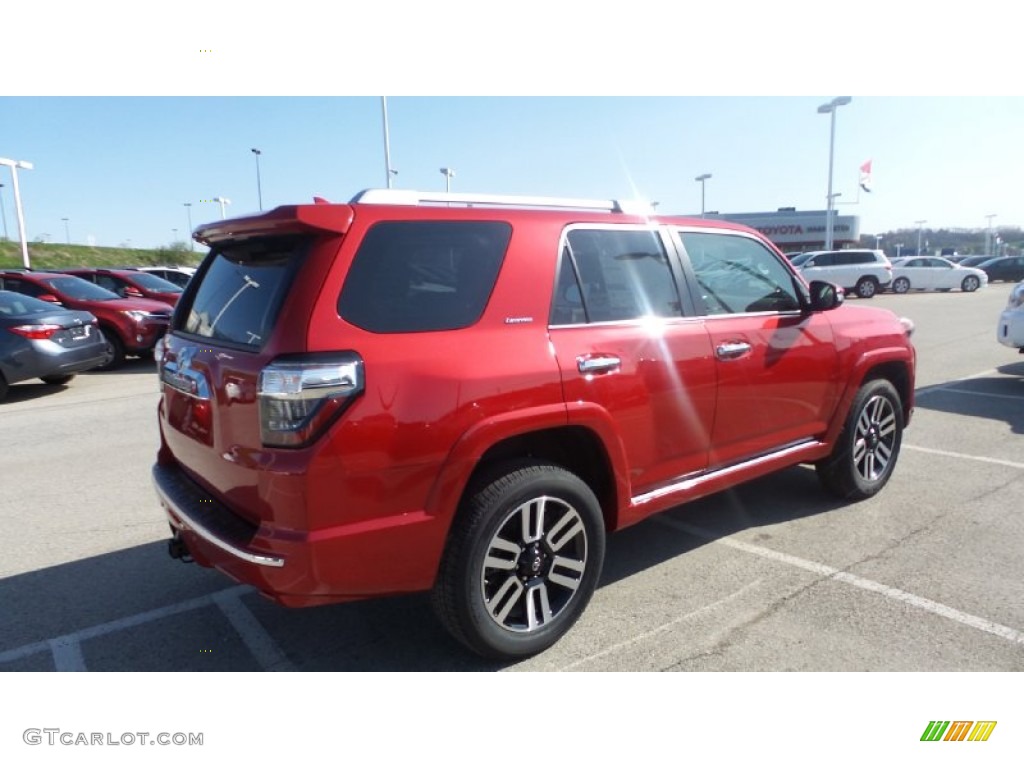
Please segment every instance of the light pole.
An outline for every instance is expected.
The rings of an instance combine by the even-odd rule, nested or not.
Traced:
[[[5,210],[5,206],[3,199],[2,192],[0,192],[0,218],[2,218],[4,235],[4,239],[6,242],[9,238],[6,219]],[[0,183],[0,191],[6,185]]]
[[[216,202],[220,204],[221,216],[222,220],[226,218],[226,211],[225,206],[231,203],[230,199],[218,196],[218,197],[213,198],[213,202]]]
[[[705,181],[713,177],[709,172],[695,177],[695,181],[700,182],[701,186],[701,218],[703,218],[705,214]]]
[[[65,217],[66,218],[62,218],[65,227],[66,241],[69,246],[71,244],[69,230],[69,219]]]
[[[386,185],[389,190],[392,186],[392,176],[399,172],[391,167],[390,158],[389,133],[389,126],[386,95],[380,98],[382,103],[384,144],[386,175]]]
[[[5,165],[11,168],[16,207],[16,212],[24,267],[30,270],[30,263],[25,232],[24,217],[21,202],[17,171],[18,167],[29,171],[33,169],[33,164],[28,161],[17,161],[5,158],[0,158],[0,165]]]
[[[904,248],[904,243],[897,243],[895,244],[896,252],[896,257],[898,260],[901,256],[901,251],[903,246]]]
[[[917,249],[916,254],[917,256],[921,256],[921,248],[922,228],[924,223],[927,223],[927,220],[919,220],[914,222],[918,227]]]
[[[178,240],[177,241],[178,233],[178,229],[176,228],[172,228],[172,235],[173,239],[172,242],[177,244]]]
[[[446,182],[446,193],[450,193],[450,179],[456,175],[454,169],[444,167],[439,170],[445,176]]]
[[[882,237],[882,236],[875,235],[876,245],[876,250],[880,250],[880,244]]]
[[[848,96],[834,98],[829,103],[818,106],[818,113],[831,115],[830,144],[828,174],[828,188],[827,195],[828,205],[826,227],[826,236],[825,249],[830,251],[833,247],[833,195],[832,191],[835,131],[835,117],[837,108],[848,104],[853,100]]]
[[[190,251],[194,250],[193,240],[192,235],[193,229],[191,217],[191,203],[187,202],[183,204],[186,209],[188,217],[188,237],[189,241]]]
[[[986,255],[992,256],[992,219],[996,218],[998,214],[990,214],[985,216],[988,220],[988,226],[986,230],[986,246],[985,244]]]
[[[256,170],[258,194],[259,210],[263,211],[262,202],[261,184],[259,159],[261,154],[260,150],[256,148],[252,148],[251,151],[255,156],[256,164]]]

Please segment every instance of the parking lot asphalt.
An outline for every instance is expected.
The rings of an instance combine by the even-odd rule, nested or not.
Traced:
[[[995,342],[995,324],[1011,285],[996,284],[974,293],[888,295],[858,302],[891,309],[915,320],[918,355],[917,407],[892,481],[880,495],[861,503],[839,504],[820,489],[812,468],[801,466],[668,512],[610,537],[601,586],[579,623],[560,644],[533,659],[509,666],[484,662],[464,652],[436,623],[425,596],[415,595],[301,610],[278,607],[216,572],[173,561],[166,555],[167,526],[152,489],[149,474],[157,444],[157,386],[153,361],[133,360],[117,372],[82,374],[67,386],[16,385],[0,408],[1,535],[7,546],[0,563],[0,670],[595,670],[1024,671],[1024,557],[1024,512],[1024,358]]]

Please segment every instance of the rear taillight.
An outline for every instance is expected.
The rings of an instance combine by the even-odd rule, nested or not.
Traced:
[[[364,389],[363,361],[355,352],[339,352],[284,356],[276,359],[260,372],[258,384],[258,395],[262,441],[264,445],[276,447],[303,447],[318,438],[326,429]]]
[[[29,324],[9,328],[10,331],[14,333],[29,339],[50,339],[54,334],[62,329],[61,325],[47,324],[39,324],[35,325]]]

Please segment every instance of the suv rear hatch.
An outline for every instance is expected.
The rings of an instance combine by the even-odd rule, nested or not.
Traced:
[[[193,484],[210,495],[209,505],[222,506],[255,529],[264,521],[283,528],[301,528],[301,520],[271,520],[271,512],[301,514],[302,504],[282,504],[279,495],[297,492],[295,486],[275,481],[302,464],[302,449],[317,426],[343,406],[346,390],[362,372],[351,354],[307,353],[308,309],[313,303],[354,215],[350,206],[286,206],[261,216],[218,223],[198,230],[197,239],[212,249],[179,301],[159,362],[161,389],[160,420],[163,442],[156,472],[183,474],[175,483]],[[298,449],[280,452],[275,446]]]

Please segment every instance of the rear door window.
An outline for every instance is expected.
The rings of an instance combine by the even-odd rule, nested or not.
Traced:
[[[356,326],[375,333],[408,333],[461,329],[477,323],[490,297],[511,236],[511,225],[506,222],[469,221],[388,221],[376,224],[368,230],[356,253],[339,298],[338,309],[342,318]]]
[[[287,236],[243,241],[217,246],[188,307],[177,315],[180,330],[189,334],[251,349],[260,349],[269,337],[286,294],[312,239],[308,236]]]
[[[666,250],[659,234],[652,230],[610,228],[606,229],[576,228],[568,232],[555,291],[551,321],[555,325],[636,320],[645,317],[679,317],[682,313],[681,303]]]

